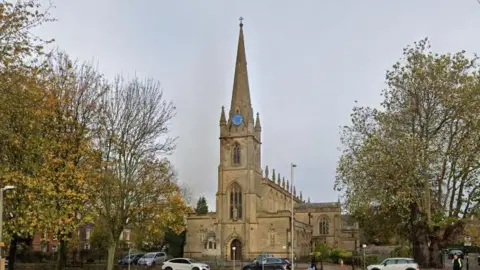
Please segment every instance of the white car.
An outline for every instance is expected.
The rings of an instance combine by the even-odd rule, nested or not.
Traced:
[[[165,252],[150,252],[152,253],[147,253],[142,257],[138,260],[137,264],[140,265],[144,265],[151,266],[160,264],[166,260],[167,256]]]
[[[195,261],[195,260],[188,258],[175,258],[164,262],[162,266],[162,270],[210,270],[210,266],[207,264]]]
[[[367,270],[419,270],[419,265],[411,258],[387,258],[381,263],[377,265],[371,265],[367,266]]]

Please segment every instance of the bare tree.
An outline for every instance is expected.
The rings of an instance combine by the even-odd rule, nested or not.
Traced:
[[[141,81],[136,78],[127,82],[121,77],[117,77],[112,85],[108,94],[102,100],[102,115],[99,123],[97,137],[98,147],[102,150],[104,163],[103,170],[104,175],[99,192],[96,208],[99,217],[104,220],[113,241],[108,250],[108,264],[107,269],[113,269],[115,251],[120,235],[127,225],[132,223],[144,215],[138,212],[147,210],[141,206],[166,194],[159,194],[159,189],[156,185],[169,180],[171,175],[167,174],[162,175],[158,173],[158,166],[150,170],[151,166],[160,164],[158,157],[171,153],[175,147],[175,138],[169,137],[169,123],[175,115],[175,108],[172,103],[164,100],[163,93],[158,82],[150,80]],[[154,174],[146,182],[146,172]],[[164,190],[164,192],[172,192],[172,190]]]

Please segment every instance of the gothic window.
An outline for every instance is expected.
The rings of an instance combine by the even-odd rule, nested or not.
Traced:
[[[240,144],[236,142],[234,145],[233,150],[233,164],[238,165],[240,164],[241,160],[241,149]]]
[[[213,249],[213,243],[210,241],[208,245],[210,245],[208,247],[209,249]]]
[[[324,235],[328,235],[329,233],[329,221],[328,217],[324,217],[326,216],[322,217],[321,217],[319,221],[319,234]]]
[[[230,219],[236,220],[237,219],[241,219],[242,217],[242,194],[241,187],[236,183],[234,183],[231,187],[229,197],[230,195]]]

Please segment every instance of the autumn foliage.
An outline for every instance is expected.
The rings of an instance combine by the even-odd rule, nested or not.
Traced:
[[[43,40],[30,33],[32,29],[52,20],[48,13],[48,7],[40,6],[40,1],[29,0],[14,2],[0,2],[0,105],[0,186],[12,185],[17,188],[6,192],[4,237],[15,246],[17,242],[30,238],[36,233],[53,232],[60,241],[59,268],[65,261],[65,250],[80,224],[100,220],[108,229],[111,239],[118,239],[125,226],[138,226],[159,238],[168,228],[180,233],[184,228],[184,215],[190,211],[183,200],[173,167],[164,156],[175,149],[174,138],[168,138],[168,126],[174,115],[174,105],[164,100],[156,81],[135,79],[126,81],[119,77],[111,82],[90,65],[73,60],[65,53],[57,50],[45,54],[45,48],[52,40]],[[117,241],[113,241],[113,250]],[[111,259],[109,269],[113,266]]]

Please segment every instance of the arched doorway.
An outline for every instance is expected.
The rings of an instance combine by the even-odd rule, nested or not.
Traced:
[[[240,240],[236,239],[234,239],[231,243],[230,248],[231,254],[230,259],[233,260],[239,261],[242,260],[242,244]]]

